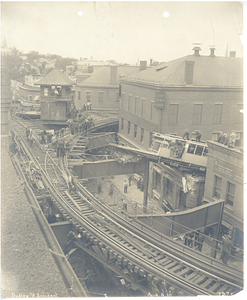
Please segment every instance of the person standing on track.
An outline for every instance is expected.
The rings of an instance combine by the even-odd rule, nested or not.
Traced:
[[[128,178],[129,184],[130,187],[131,185],[132,178],[131,174]]]
[[[29,128],[26,128],[26,134],[27,142],[29,140],[30,130]]]
[[[128,185],[127,181],[125,179],[124,181],[124,193],[127,193]]]
[[[45,144],[46,143],[45,138],[45,131],[42,131],[41,134],[41,144]]]

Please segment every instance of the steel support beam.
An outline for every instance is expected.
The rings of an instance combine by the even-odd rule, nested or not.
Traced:
[[[147,211],[147,204],[148,194],[149,172],[149,161],[150,160],[146,159],[145,166],[144,183],[144,189],[143,206],[143,212],[146,213]]]

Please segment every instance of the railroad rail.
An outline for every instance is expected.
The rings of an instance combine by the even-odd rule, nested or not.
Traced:
[[[68,171],[66,159],[54,157],[54,152],[42,151],[42,146],[36,141],[35,149],[30,150],[23,137],[24,133],[21,127],[26,126],[19,123],[15,131],[22,146],[22,150],[40,171],[43,183],[50,192],[54,204],[63,215],[65,219],[69,220],[73,225],[75,236],[75,245],[81,248],[97,259],[108,268],[126,280],[146,294],[155,290],[161,293],[168,289],[175,295],[217,295],[222,293],[229,294],[236,294],[243,287],[241,272],[233,272],[229,269],[223,272],[218,266],[211,265],[200,257],[194,257],[176,249],[175,241],[170,249],[171,241],[169,246],[166,246],[164,240],[160,241],[152,237],[151,233],[147,234],[143,229],[117,215],[113,211],[93,197]]]

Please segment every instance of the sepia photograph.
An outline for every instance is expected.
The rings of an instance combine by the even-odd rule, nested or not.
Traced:
[[[165,297],[230,296],[240,298],[244,292],[244,51],[243,43],[245,2],[234,1],[1,1],[1,283],[1,298],[140,297]]]

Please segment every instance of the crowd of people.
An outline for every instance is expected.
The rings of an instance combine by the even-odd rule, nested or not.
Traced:
[[[188,233],[184,235],[184,245],[186,245],[192,248],[199,250],[201,253],[202,249],[204,240],[204,234],[201,233],[199,229],[198,231]]]
[[[182,235],[181,239],[184,240],[184,245],[199,251],[202,252],[203,245],[205,236],[206,235],[199,230],[198,231],[194,231],[187,233],[183,236]],[[221,259],[223,263],[227,265],[227,263],[230,257],[230,254],[233,248],[233,244],[231,240],[232,238],[230,234],[226,235],[224,235],[220,244],[221,253],[220,258]]]
[[[55,148],[57,152],[57,157],[61,156],[65,156],[67,151],[69,151],[69,142],[65,143],[67,142],[64,139],[64,133],[65,129],[61,128],[60,130],[42,130],[41,135],[41,137],[39,141],[42,145],[49,145],[51,149],[51,147]],[[31,148],[35,140],[34,134],[31,128],[27,128],[26,131],[26,135],[27,141],[28,143],[29,141]]]
[[[234,148],[235,146],[236,138],[237,138],[236,134],[234,130],[233,129],[231,133],[229,138],[228,140],[227,134],[222,132],[221,130],[219,133],[219,134],[217,142],[227,146],[230,148]]]

